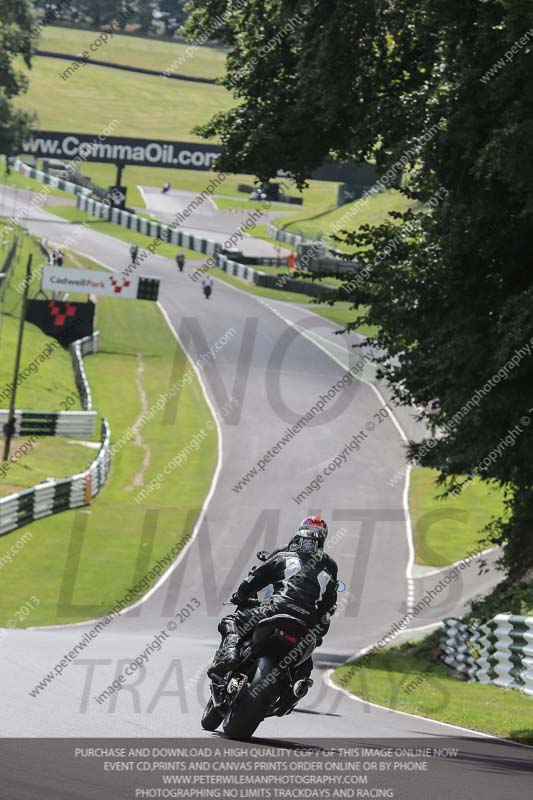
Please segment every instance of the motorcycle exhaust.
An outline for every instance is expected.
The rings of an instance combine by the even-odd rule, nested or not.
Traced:
[[[309,679],[302,679],[295,682],[293,689],[293,693],[296,698],[300,699],[304,697],[308,693],[309,689],[313,686],[313,680]]]

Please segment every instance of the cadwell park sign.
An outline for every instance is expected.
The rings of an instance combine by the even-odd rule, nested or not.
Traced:
[[[22,144],[22,155],[27,156],[65,160],[80,159],[87,162],[106,163],[125,166],[130,165],[208,171],[216,168],[214,163],[221,152],[221,148],[211,144],[107,136],[103,142],[93,134],[86,134],[45,131],[39,131]],[[373,165],[350,162],[338,164],[329,159],[309,176],[318,180],[374,185],[378,176]]]
[[[41,290],[48,290],[109,296],[127,299],[137,299],[158,300],[159,279],[146,276],[131,276],[127,278],[103,271],[78,269],[63,267],[47,266],[42,271]]]

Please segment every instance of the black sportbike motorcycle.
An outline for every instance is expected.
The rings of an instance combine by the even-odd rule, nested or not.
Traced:
[[[246,739],[252,736],[262,721],[269,716],[282,716],[290,714],[297,704],[307,693],[313,684],[311,678],[297,679],[297,669],[312,653],[317,643],[315,633],[300,620],[288,614],[278,614],[261,620],[250,634],[245,637],[241,645],[239,666],[222,677],[214,674],[211,679],[211,696],[205,708],[201,722],[205,730],[214,731],[222,724],[224,732],[231,738]],[[260,560],[265,560],[263,552],[257,554]],[[259,604],[258,600],[252,600],[249,604]],[[339,584],[340,591],[345,588],[344,584]]]

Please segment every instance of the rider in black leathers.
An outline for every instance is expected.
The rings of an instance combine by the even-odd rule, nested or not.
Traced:
[[[264,564],[251,570],[249,575],[240,584],[231,600],[240,606],[237,611],[223,618],[218,627],[223,639],[207,675],[217,674],[222,675],[238,666],[240,644],[244,635],[255,627],[260,620],[275,614],[286,613],[299,619],[315,632],[318,646],[329,629],[331,616],[334,612],[337,596],[337,566],[334,560],[323,551],[328,526],[319,516],[303,519],[297,533],[285,547],[272,553]],[[257,592],[269,585],[273,585],[273,593],[269,600],[258,605],[252,602]],[[312,669],[312,661],[310,657],[298,670],[299,678],[308,678]]]

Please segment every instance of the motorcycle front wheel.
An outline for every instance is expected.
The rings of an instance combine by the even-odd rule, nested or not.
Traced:
[[[210,698],[204,710],[201,720],[201,724],[204,729],[210,731],[215,731],[221,723],[223,719],[223,715],[214,704],[212,698]]]

